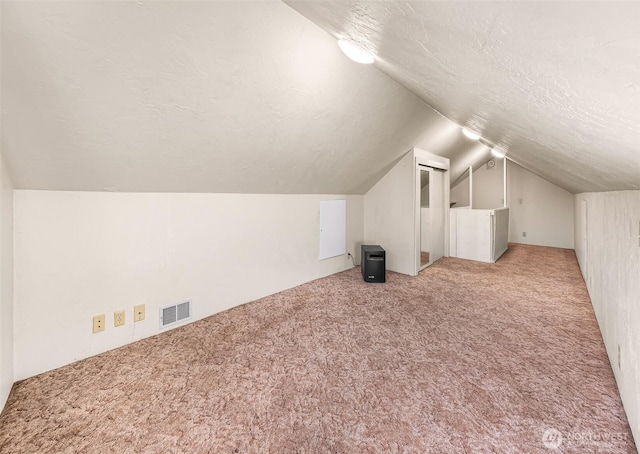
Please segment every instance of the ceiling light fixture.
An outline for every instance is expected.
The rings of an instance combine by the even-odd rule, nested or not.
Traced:
[[[494,157],[499,158],[503,158],[506,156],[506,152],[500,149],[496,148],[492,148],[491,151],[491,153]]]
[[[338,44],[343,53],[352,60],[359,63],[364,64],[370,64],[374,62],[374,56],[369,52],[360,46],[347,39],[339,39]]]
[[[462,133],[468,138],[472,140],[479,140],[481,136],[477,133],[470,130],[466,128],[462,128]]]

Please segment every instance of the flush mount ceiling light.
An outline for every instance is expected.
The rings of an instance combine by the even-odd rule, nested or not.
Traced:
[[[506,156],[506,152],[500,149],[496,148],[492,148],[491,151],[491,153],[494,157],[499,158],[503,158]]]
[[[345,39],[339,39],[338,44],[343,53],[352,60],[359,63],[366,64],[370,64],[374,62],[374,58],[372,54],[363,48],[349,40]]]
[[[479,140],[481,136],[477,133],[466,128],[462,128],[462,133],[468,138],[472,140]]]

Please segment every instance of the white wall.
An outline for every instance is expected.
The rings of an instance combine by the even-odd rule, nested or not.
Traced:
[[[13,353],[14,343],[13,314],[13,280],[14,276],[13,269],[13,186],[3,159],[0,158],[0,280],[0,412],[4,406],[14,381]]]
[[[471,260],[493,263],[508,249],[508,208],[488,209],[471,209],[463,207],[449,209],[450,223],[450,256]]]
[[[566,248],[574,248],[574,233],[573,194],[540,177],[508,160],[507,169],[507,197],[510,210],[509,224],[510,222],[509,242]],[[503,166],[506,159],[494,159],[496,166],[492,168],[483,165],[473,171],[473,209],[495,209],[503,206]],[[462,207],[468,205],[468,177],[451,189],[451,201],[459,202],[454,207]],[[522,235],[526,231],[526,237]]]
[[[450,199],[452,203],[455,202],[453,208],[457,208],[466,207],[470,205],[469,194],[469,180],[468,176],[463,179],[457,184],[450,189]]]
[[[494,209],[503,207],[504,186],[503,183],[503,168],[505,159],[493,159],[495,167],[489,167],[485,164],[476,169],[473,174],[473,209]]]
[[[199,194],[160,194],[61,192],[16,190],[15,195],[15,379],[19,380],[128,343],[159,332],[159,307],[192,298],[194,321],[232,307],[351,267],[351,262],[346,255],[319,261],[319,200],[344,197],[347,201],[347,250],[358,256],[363,233],[363,196]],[[106,331],[92,334],[92,316],[106,313]],[[146,303],[146,320],[133,324],[133,305]],[[116,328],[112,325],[115,310],[126,310],[126,325]]]
[[[473,209],[493,209],[503,207],[503,171],[504,159],[493,159],[495,167],[488,167],[486,163],[479,166],[473,171]],[[469,177],[462,180],[451,189],[451,201],[456,203],[453,208],[465,207],[469,205]]]
[[[415,165],[413,152],[409,152],[364,195],[364,234],[365,244],[378,244],[385,249],[386,269],[409,275],[415,275],[415,227],[414,223],[415,215]]]
[[[576,194],[575,199],[575,235],[576,253],[589,293],[632,431],[637,445],[640,444],[640,267],[640,191],[625,191],[621,192],[591,193]],[[586,201],[586,224],[583,220],[582,201]],[[620,367],[618,363],[618,345],[620,349]]]
[[[365,226],[364,235],[366,244],[379,244],[386,250],[386,269],[409,275],[416,275],[419,264],[418,244],[420,240],[420,196],[421,192],[417,175],[417,163],[448,170],[443,176],[444,184],[444,204],[448,207],[449,199],[449,160],[414,147],[407,154],[364,195]],[[444,245],[445,255],[448,255],[448,237]],[[445,232],[448,232],[448,216],[445,220]]]
[[[510,209],[510,227],[509,242],[574,249],[574,195],[550,182],[509,161],[507,165],[508,195],[508,201]],[[526,237],[522,235],[526,231]]]

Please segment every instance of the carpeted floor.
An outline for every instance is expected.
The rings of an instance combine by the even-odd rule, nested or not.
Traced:
[[[365,284],[356,268],[245,305],[155,337],[17,383],[0,418],[0,451],[4,453],[236,453],[459,453],[636,452],[586,290],[572,250],[513,245],[495,265],[445,257],[414,278],[388,272],[386,284]]]

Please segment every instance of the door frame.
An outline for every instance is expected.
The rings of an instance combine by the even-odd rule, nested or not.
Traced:
[[[589,282],[589,270],[588,266],[589,262],[588,245],[589,245],[588,236],[588,203],[586,199],[581,199],[580,208],[581,231],[582,251],[582,265],[581,269],[584,281],[588,284]]]
[[[420,198],[421,192],[420,171],[425,168],[436,169],[444,171],[443,176],[444,232],[444,257],[449,256],[449,217],[450,190],[449,185],[450,181],[449,166],[447,164],[418,156],[416,155],[413,175],[414,181],[414,231],[415,275],[433,263],[430,261],[427,265],[421,266],[420,261],[420,241],[421,227],[420,223],[421,213],[421,202]],[[430,174],[430,181],[432,180]]]

